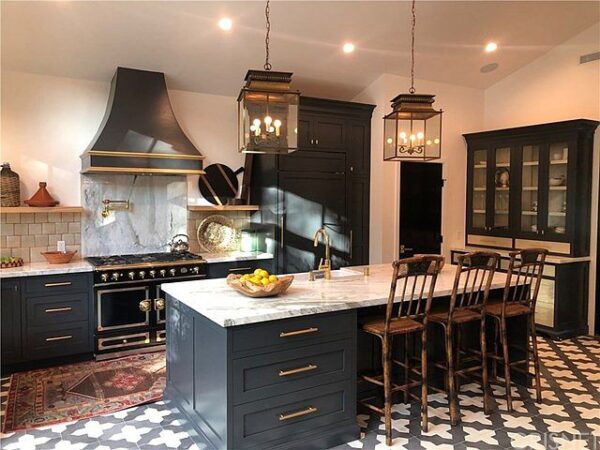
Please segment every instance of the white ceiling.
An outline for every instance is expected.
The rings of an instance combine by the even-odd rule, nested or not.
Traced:
[[[2,68],[61,76],[109,81],[118,65],[165,72],[170,88],[236,96],[247,68],[262,68],[264,61],[264,3],[252,1],[231,2],[169,1],[156,2],[134,1],[62,2],[2,1]],[[418,1],[417,6],[416,77],[479,88],[488,87],[565,40],[600,20],[600,2],[552,1],[461,1]],[[350,99],[382,73],[409,75],[410,2],[341,1],[327,2],[305,1],[271,2],[271,58],[273,70],[294,71],[294,85],[307,95]],[[218,18],[226,15],[234,20],[234,29],[226,34],[217,27]],[[357,49],[350,57],[341,53],[341,44],[347,40],[355,42]],[[489,39],[499,43],[499,51],[486,55],[482,48]],[[480,73],[481,66],[492,62],[500,64],[496,72]]]

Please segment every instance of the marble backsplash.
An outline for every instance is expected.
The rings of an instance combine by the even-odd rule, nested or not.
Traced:
[[[187,182],[185,176],[100,175],[81,176],[81,188],[82,202],[85,212],[82,216],[82,254],[88,256],[168,251],[167,243],[174,235],[187,232]],[[111,211],[108,217],[104,218],[101,213],[104,199],[117,200],[130,200],[130,210]]]

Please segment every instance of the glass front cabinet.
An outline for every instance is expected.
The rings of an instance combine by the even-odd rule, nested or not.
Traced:
[[[545,247],[550,253],[571,256],[589,256],[593,133],[599,122],[582,119],[556,123],[468,134],[464,135],[468,145],[466,245],[508,249],[532,247]]]

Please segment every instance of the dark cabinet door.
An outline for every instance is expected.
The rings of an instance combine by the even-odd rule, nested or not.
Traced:
[[[298,149],[306,149],[312,146],[311,138],[312,140],[312,122],[310,116],[303,115],[298,118]]]
[[[468,233],[479,234],[487,234],[491,229],[491,220],[489,212],[489,193],[491,182],[489,174],[489,167],[490,161],[489,152],[482,144],[474,149],[470,149],[468,156],[467,193],[467,229]]]
[[[19,280],[9,280],[2,280],[1,297],[0,305],[1,323],[1,356],[3,365],[18,363],[22,358],[21,317],[21,292]]]
[[[369,177],[350,177],[348,181],[348,189],[347,208],[349,221],[348,225],[349,233],[349,246],[348,265],[359,265],[368,264],[369,260],[369,190]]]
[[[370,171],[370,121],[350,121],[347,128],[348,140],[348,153],[347,162],[348,168],[347,172],[350,177],[357,176],[368,176]]]
[[[324,256],[324,247],[321,243],[316,249],[313,243],[315,232],[324,226],[331,239],[331,256],[333,269],[344,265],[347,259],[348,245],[345,229],[347,220],[345,208],[345,173],[305,172],[281,172],[279,176],[280,202],[282,208],[279,243],[280,247],[279,273],[305,272],[317,268],[320,258]],[[346,155],[338,154],[343,159]]]
[[[326,115],[316,115],[312,117],[312,131],[313,146],[326,149],[343,150],[346,148],[346,131],[345,133],[346,123],[344,119],[338,117]]]

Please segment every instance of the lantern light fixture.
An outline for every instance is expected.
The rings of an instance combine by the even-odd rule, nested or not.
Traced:
[[[433,105],[435,95],[415,93],[414,83],[415,49],[415,29],[416,23],[415,0],[412,0],[411,59],[411,86],[408,93],[400,94],[392,100],[392,112],[384,116],[384,161],[419,160],[427,161],[441,158],[442,110],[434,110]]]
[[[267,0],[265,10],[266,27],[265,48],[265,62],[263,70],[248,70],[245,79],[245,84],[241,90],[238,99],[238,148],[240,153],[278,154],[287,154],[296,151],[298,147],[298,113],[300,92],[291,89],[291,83],[292,73],[272,71],[272,67],[269,60],[270,24],[270,2]]]

